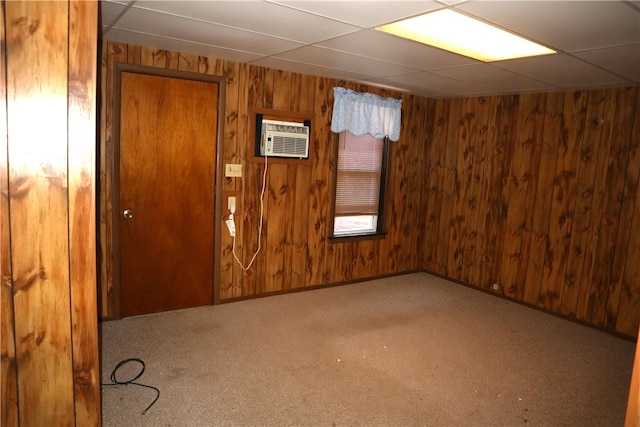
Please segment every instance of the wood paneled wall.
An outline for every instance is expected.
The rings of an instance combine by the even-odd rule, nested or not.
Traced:
[[[269,109],[306,115],[312,118],[311,162],[269,162],[260,253],[247,272],[234,260],[230,235],[222,228],[218,296],[221,301],[422,269],[487,290],[533,305],[633,337],[637,333],[640,316],[640,285],[637,281],[640,255],[640,198],[638,194],[640,124],[637,88],[614,88],[601,90],[433,100],[334,80],[220,60],[109,42],[103,44],[102,59],[101,184],[102,316],[107,317],[114,314],[113,264],[110,247],[111,162],[113,157],[111,70],[115,61],[225,76],[227,86],[221,163],[243,164],[243,178],[223,178],[221,197],[238,196],[236,252],[246,265],[257,248],[260,213],[260,195],[264,165],[253,158],[252,122],[256,109]],[[336,242],[328,241],[336,136],[329,131],[334,85],[403,99],[403,124],[401,140],[392,144],[386,223],[388,234],[385,239]]]
[[[46,426],[100,425],[100,382],[98,348],[95,223],[96,88],[98,4],[94,1],[79,0],[66,2],[9,1],[1,3],[0,32],[1,41],[0,70],[2,102],[0,108],[0,232],[2,280],[1,295],[1,376],[2,380],[1,421],[2,426]]]
[[[259,252],[252,266],[246,271],[233,259],[233,242],[226,229],[222,228],[220,259],[220,278],[216,278],[220,301],[224,301],[319,285],[324,285],[420,269],[419,249],[421,196],[420,189],[423,164],[423,150],[428,129],[428,111],[434,103],[430,100],[324,78],[280,71],[222,60],[110,42],[102,43],[102,80],[100,216],[101,278],[102,317],[110,317],[116,314],[111,234],[113,162],[113,63],[120,62],[224,76],[226,81],[226,94],[223,150],[219,154],[222,164],[242,164],[243,178],[223,178],[221,196],[226,209],[226,196],[238,196],[236,253],[246,266],[257,249],[260,218],[260,197],[264,168],[262,160],[253,159],[254,143],[251,130],[256,110],[276,110],[310,117],[312,122],[312,139],[310,161],[269,161],[265,191],[263,226]],[[400,141],[392,143],[386,223],[388,234],[384,239],[333,243],[328,241],[330,223],[329,212],[332,201],[333,157],[338,137],[329,130],[335,85],[403,99],[403,129]],[[222,222],[225,211],[216,220]]]
[[[433,134],[425,148],[424,204],[426,212],[421,248],[422,263],[426,270],[484,289],[494,291],[519,301],[630,336],[636,336],[640,320],[640,201],[638,181],[640,173],[640,100],[637,87],[558,93],[524,94],[517,96],[436,100]]]

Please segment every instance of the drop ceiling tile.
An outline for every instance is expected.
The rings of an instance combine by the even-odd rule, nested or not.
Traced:
[[[385,77],[385,81],[403,83],[413,86],[435,91],[453,96],[461,96],[466,95],[471,96],[495,93],[495,90],[471,83],[455,79],[429,72],[414,73]]]
[[[111,26],[114,22],[125,9],[127,5],[126,4],[109,1],[101,1],[101,22],[102,26],[107,28]]]
[[[475,1],[455,6],[455,8],[507,29],[520,35],[565,52],[602,47],[608,47],[636,43],[640,41],[640,12],[621,1]]]
[[[308,64],[270,57],[256,60],[251,62],[252,65],[260,66],[273,69],[282,70],[303,74],[322,77],[327,77],[339,80],[346,80],[351,81],[360,79],[366,77],[364,74],[352,73],[347,71]]]
[[[512,93],[527,91],[557,89],[557,87],[547,83],[527,77],[517,73],[496,67],[490,64],[483,63],[480,64],[436,70],[431,72],[444,76],[495,89],[503,92]]]
[[[415,95],[427,97],[441,97],[449,95],[435,90],[422,87],[418,87],[410,84],[393,81],[388,80],[384,78],[376,78],[372,79],[364,79],[356,81],[359,83],[397,91],[410,93]]]
[[[375,30],[362,30],[357,32],[322,42],[316,45],[342,51],[394,63],[421,70],[431,70],[437,68],[450,67],[478,63],[476,60],[439,49],[419,43],[394,36]]]
[[[279,0],[273,2],[348,23],[364,28],[372,28],[376,26],[395,21],[408,17],[418,15],[444,6],[435,1],[400,1],[388,0],[366,1],[295,1]]]
[[[131,8],[113,27],[123,30],[133,30],[137,32],[196,43],[261,55],[268,55],[300,47],[302,44],[282,39],[205,22],[139,8]]]
[[[288,60],[348,71],[354,73],[372,76],[382,76],[406,73],[415,71],[414,69],[391,63],[364,57],[351,55],[343,52],[316,46],[307,46],[277,55],[275,57]]]
[[[624,79],[578,59],[566,54],[556,54],[497,62],[493,63],[496,67],[505,69],[560,87],[569,88],[586,87],[605,84],[618,85],[624,83]]]
[[[609,87],[639,83],[640,1],[623,1],[439,0],[435,1],[351,0],[222,0],[192,1],[102,0],[101,4],[103,39],[162,49],[201,55],[351,81],[370,82],[379,86],[402,88],[418,95],[439,97],[485,95],[487,90],[493,93],[538,91],[536,82],[561,90]],[[451,7],[542,42],[571,53],[485,64],[475,60],[369,29],[380,24],[444,7]],[[497,75],[489,74],[490,65]],[[105,30],[115,21],[115,27]],[[163,11],[152,12],[152,7]]]
[[[601,49],[583,51],[575,53],[573,55],[597,66],[605,68],[614,73],[628,79],[633,82],[640,83],[640,43],[637,44]]]
[[[306,44],[342,35],[358,30],[358,27],[304,12],[273,3],[262,1],[248,1],[147,1],[136,3],[137,6],[169,13],[179,16],[183,16],[258,33],[286,39]]]
[[[193,54],[244,63],[260,58],[261,56],[240,51],[236,51],[198,43],[194,43],[182,40],[160,37],[142,33],[138,33],[112,28],[104,37],[106,40],[171,51],[189,54]]]

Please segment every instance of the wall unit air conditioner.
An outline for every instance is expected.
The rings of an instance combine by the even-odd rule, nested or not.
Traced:
[[[260,156],[268,156],[307,159],[309,155],[309,148],[310,126],[303,123],[280,121],[263,119],[261,126],[260,151]]]

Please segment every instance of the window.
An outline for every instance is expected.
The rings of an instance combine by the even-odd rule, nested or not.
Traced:
[[[383,213],[389,141],[398,141],[400,134],[402,100],[382,97],[369,93],[359,93],[346,88],[334,87],[334,102],[331,125],[331,131],[339,135],[335,184],[335,202],[333,208],[333,237],[362,236],[380,235],[384,233],[383,226]]]
[[[383,232],[383,219],[384,194],[386,179],[388,138],[376,138],[368,134],[356,136],[347,131],[343,131],[339,135],[335,192],[334,220],[333,237],[340,237],[379,234]]]

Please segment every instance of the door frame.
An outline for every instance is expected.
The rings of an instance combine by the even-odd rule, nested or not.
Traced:
[[[217,112],[216,145],[215,149],[214,204],[214,220],[213,265],[213,275],[212,279],[213,289],[213,305],[220,304],[220,290],[221,268],[220,264],[221,238],[222,199],[221,194],[222,190],[223,170],[222,160],[223,156],[226,91],[226,79],[222,76],[210,75],[191,72],[124,63],[114,62],[113,73],[113,170],[112,183],[113,187],[112,208],[112,229],[111,233],[113,272],[114,311],[113,318],[118,319],[122,318],[121,309],[121,297],[120,238],[120,223],[121,219],[120,210],[120,131],[121,101],[121,79],[124,72],[213,83],[218,84],[218,98],[216,104]]]

